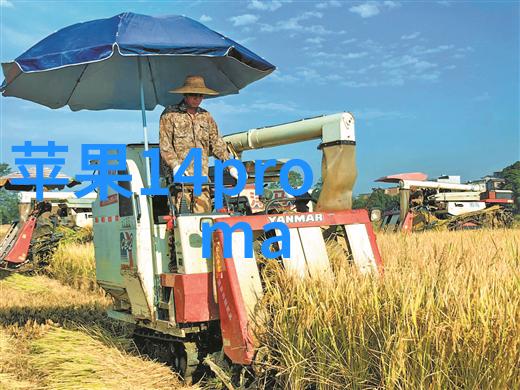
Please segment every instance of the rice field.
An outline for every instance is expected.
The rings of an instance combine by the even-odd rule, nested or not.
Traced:
[[[264,307],[268,314],[267,324],[260,324],[256,338],[265,346],[263,360],[265,371],[264,382],[284,388],[301,389],[311,388],[326,389],[512,389],[520,386],[520,230],[482,230],[478,231],[416,233],[411,235],[393,234],[379,235],[378,241],[385,263],[384,277],[378,278],[362,277],[351,270],[337,253],[339,248],[328,247],[335,260],[336,277],[333,283],[318,280],[295,284],[276,268],[269,271]]]
[[[266,293],[262,302],[262,322],[256,325],[256,337],[260,347],[256,388],[325,389],[511,389],[520,387],[520,229],[378,235],[378,242],[385,264],[384,276],[376,278],[359,276],[348,264],[339,246],[328,245],[336,276],[333,282],[318,279],[295,283],[270,262],[264,271]],[[0,389],[27,388],[65,389],[82,388],[182,388],[181,384],[168,368],[139,356],[129,338],[131,330],[107,319],[105,312],[111,301],[94,287],[95,272],[92,245],[69,240],[59,248],[49,266],[48,275],[11,275],[0,280]]]

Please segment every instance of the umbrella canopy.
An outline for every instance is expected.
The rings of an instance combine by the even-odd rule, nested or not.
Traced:
[[[154,17],[131,13],[123,13],[113,17],[75,24],[55,32],[32,47],[12,62],[2,64],[5,79],[0,89],[4,96],[13,96],[32,101],[53,108],[59,108],[67,105],[74,111],[85,109],[92,110],[115,109],[154,109],[158,104],[164,106],[177,103],[181,97],[167,91],[182,85],[186,76],[191,74],[203,76],[208,87],[217,91],[222,95],[234,94],[247,85],[268,75],[275,67],[243,46],[189,18],[181,16]]]
[[[13,172],[6,175],[0,177],[0,188],[4,188],[8,190],[19,191],[30,191],[34,190],[35,186],[27,184],[17,184],[12,182],[13,179],[18,179],[25,178],[21,172]],[[62,173],[58,173],[55,178],[62,179],[67,179],[68,181],[67,187],[72,187],[81,183],[66,175]],[[60,184],[60,185],[49,184],[45,185],[45,189],[62,189],[66,186]],[[43,177],[46,178],[52,177],[51,176],[52,169],[45,167],[43,169]],[[36,168],[27,168],[28,174],[29,172],[29,177],[34,179],[36,176]]]

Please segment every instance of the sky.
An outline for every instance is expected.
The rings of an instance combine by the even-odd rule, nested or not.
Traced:
[[[520,62],[520,3],[516,1],[282,1],[110,1],[38,1],[0,0],[0,60],[8,63],[44,37],[68,25],[89,20],[109,17],[127,11],[151,15],[184,15],[201,22],[210,28],[242,44],[276,66],[277,70],[265,78],[244,88],[239,94],[204,101],[202,106],[210,111],[223,134],[345,111],[353,113],[356,120],[356,153],[358,176],[354,193],[368,193],[378,177],[401,172],[426,172],[432,179],[444,174],[461,175],[463,181],[477,179],[520,160]],[[0,99],[0,161],[15,165],[11,147],[30,139],[35,144],[46,144],[49,139],[69,146],[64,172],[70,175],[81,174],[80,147],[81,143],[130,143],[143,141],[140,112],[117,110],[72,112],[68,107],[55,110],[12,97]],[[305,159],[312,166],[316,182],[320,175],[321,152],[316,148],[320,141],[308,142],[244,153],[243,159],[292,158]],[[160,114],[164,108],[160,106],[147,113],[150,140],[157,142]]]

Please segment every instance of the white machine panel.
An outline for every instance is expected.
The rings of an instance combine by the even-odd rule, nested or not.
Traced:
[[[302,278],[307,274],[307,267],[306,263],[305,256],[301,243],[300,236],[297,228],[289,228],[290,236],[290,251],[291,249],[290,257],[283,257],[283,263],[284,267],[288,274]],[[277,229],[276,233],[277,235],[281,234]]]
[[[303,228],[295,228],[289,229],[290,233],[291,253],[290,257],[283,257],[283,264],[288,273],[301,278],[308,276],[313,277],[327,277],[332,275],[330,264],[322,232],[320,227],[305,227]]]
[[[375,259],[369,239],[368,233],[364,224],[352,224],[350,225],[344,225],[351,250],[354,262],[361,273],[368,274],[373,272],[376,273],[377,269]]]
[[[131,303],[131,307],[132,313],[136,318],[145,319],[150,319],[150,310],[147,302],[147,298],[144,292],[143,286],[141,284],[140,280],[137,276],[136,272],[132,270],[125,271],[120,271],[124,281],[126,290]]]
[[[92,212],[80,212],[75,215],[75,224],[80,227],[88,227],[86,226],[92,227],[93,225],[93,221]]]
[[[323,235],[320,227],[307,227],[303,228],[298,228],[302,247],[305,254],[308,272],[311,277],[320,277],[332,275],[330,264]]]
[[[202,256],[202,233],[200,227],[200,221],[203,217],[208,218],[208,216],[193,215],[195,216],[181,216],[176,218],[177,227],[175,234],[175,243],[177,260],[179,267],[179,273],[189,274],[198,273],[207,273],[212,271],[211,259],[204,259]]]
[[[440,193],[433,195],[433,199],[436,201],[477,201],[477,203],[480,199],[480,192],[472,191],[466,191],[464,192],[446,192]]]
[[[246,310],[249,316],[253,316],[255,313],[256,305],[263,295],[262,285],[256,259],[253,252],[253,257],[245,257],[244,249],[245,243],[244,233],[240,231],[232,233],[232,253],[236,270],[237,276]]]
[[[478,211],[482,210],[486,208],[485,202],[448,202],[447,206],[447,210],[449,214],[456,216],[464,214],[471,212]]]

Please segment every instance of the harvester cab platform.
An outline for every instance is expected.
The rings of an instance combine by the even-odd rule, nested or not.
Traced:
[[[292,210],[283,213],[253,212],[251,207],[226,207],[218,212],[199,214],[180,213],[170,205],[168,196],[144,196],[140,191],[144,187],[146,170],[142,144],[127,145],[126,171],[119,173],[132,175],[132,181],[117,183],[133,193],[128,199],[110,188],[107,199],[97,199],[93,206],[96,275],[99,285],[114,298],[114,306],[108,313],[110,317],[135,324],[136,343],[145,352],[161,358],[174,366],[188,382],[196,378],[205,357],[216,352],[222,352],[232,364],[251,365],[255,357],[254,316],[263,294],[262,279],[262,256],[255,251],[249,256],[244,249],[251,240],[260,245],[279,232],[264,232],[262,227],[271,222],[283,222],[290,232],[291,256],[279,256],[269,261],[275,261],[295,278],[333,278],[326,240],[338,239],[353,265],[365,274],[377,274],[382,271],[382,263],[367,210],[351,210],[351,193],[356,175],[354,154],[355,150],[354,120],[351,114],[341,113],[233,134],[223,137],[239,155],[243,151],[321,138],[323,188],[313,212],[299,212]],[[214,224],[222,221],[229,229],[216,229],[211,236],[211,256],[203,257],[203,224]],[[251,229],[233,229],[234,224],[245,222]],[[280,170],[276,167],[269,173],[275,181]],[[242,200],[233,204],[247,203],[247,197],[239,196]],[[230,247],[231,253],[226,255],[225,247]]]

